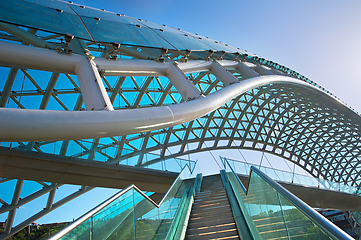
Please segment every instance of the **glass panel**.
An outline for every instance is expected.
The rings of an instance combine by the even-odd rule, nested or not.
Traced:
[[[110,236],[119,235],[119,228],[122,224],[127,229],[133,229],[133,220],[132,216],[133,208],[133,188],[131,190],[125,193],[118,198],[113,201],[107,206],[94,215],[89,219],[74,229],[69,233],[61,239],[90,239],[90,235],[92,235],[93,239],[103,239]],[[124,227],[121,229],[127,232],[131,230],[125,230]]]
[[[243,199],[248,207],[251,216],[259,232],[263,239],[273,239],[282,237],[287,236],[287,232],[285,224],[283,218],[277,192],[265,182],[256,174],[252,172],[251,178],[246,199]]]
[[[140,193],[136,191],[134,195],[135,202],[137,202],[134,209],[135,227],[135,239],[145,239],[143,240],[153,239],[155,233],[158,228],[159,224],[159,212],[155,205],[150,202],[146,199]]]
[[[28,1],[14,0],[12,1],[0,1],[0,21],[3,21],[19,25],[52,32],[65,34],[68,33],[80,38],[91,40],[91,38],[84,27],[79,18],[65,2],[53,1],[37,1],[37,3],[32,3]]]
[[[185,50],[185,49],[198,50],[207,50],[211,49],[219,51],[223,50],[230,52],[244,52],[234,47],[229,46],[220,42],[178,29],[153,23],[122,15],[76,4],[57,1],[33,0],[15,0],[11,1],[0,1],[0,21],[4,21],[15,24],[55,33],[63,34],[70,33],[76,37],[88,40],[94,40],[98,42],[105,42],[109,43],[116,42],[123,44],[156,48],[163,48]]]
[[[244,187],[240,182],[234,171],[226,158],[222,158],[227,175],[233,189],[235,191],[239,193],[241,199],[238,199],[243,213],[245,213],[246,220],[254,234],[256,232],[252,230],[252,223],[247,219],[251,219],[263,239],[332,239],[316,225],[294,205],[264,179],[254,171],[251,172],[249,185],[246,195]],[[277,176],[285,176],[289,179],[290,175],[282,175],[280,171],[277,170]],[[269,174],[276,173],[271,169],[265,169]]]
[[[162,157],[159,155],[151,153],[134,152],[134,150],[124,149],[119,148],[116,144],[112,145],[104,144],[99,143],[93,160],[105,162],[103,161],[118,163],[122,165],[134,166],[158,170],[174,172],[180,173],[184,167],[184,166],[188,165],[192,173],[197,162],[189,159]],[[78,145],[75,145],[68,148],[70,149],[67,151],[72,153],[67,156],[78,158],[82,158],[87,159],[89,155],[89,151],[86,151]],[[120,156],[116,159],[103,157],[108,152],[117,152]],[[80,140],[81,144],[85,146],[90,149],[93,143],[89,140]],[[117,156],[117,153],[111,156]]]
[[[95,229],[94,227],[94,239],[105,239],[112,235],[113,239],[115,236],[119,239],[126,239],[134,235],[133,211],[134,207],[134,200],[133,195],[135,191],[132,189],[124,194],[124,198],[120,198],[110,204],[102,210],[96,214],[92,217],[99,220],[99,223]]]
[[[307,186],[324,189],[343,192],[355,194],[355,187],[329,181],[321,179],[285,171],[271,168],[262,166],[260,168],[258,165],[250,164],[243,162],[225,158],[221,158],[223,162],[225,159],[237,174],[249,175],[249,169],[253,166],[257,167],[268,176],[273,179],[277,181],[285,182]]]
[[[168,49],[173,49],[174,47],[172,46],[151,29],[147,27],[139,27],[135,25],[123,23],[104,20],[97,20],[93,18],[87,17],[81,17],[84,23],[92,36],[96,41],[103,42],[117,42],[122,44],[126,44],[140,46],[144,46],[161,48],[164,47]]]
[[[330,239],[322,230],[309,219],[283,196],[281,194],[277,194],[279,195],[280,202],[282,206],[282,210],[285,221],[290,239],[313,239],[317,240]]]
[[[175,215],[179,207],[182,197],[188,193],[187,189],[193,187],[195,180],[192,176],[188,166],[185,166],[183,170],[178,177],[161,202],[159,207],[151,201],[145,196],[134,188],[130,188],[127,192],[119,193],[121,195],[94,214],[88,219],[72,230],[65,236],[60,239],[139,239],[163,239],[166,237]],[[70,224],[69,229],[73,228]],[[145,195],[150,195],[150,192]]]

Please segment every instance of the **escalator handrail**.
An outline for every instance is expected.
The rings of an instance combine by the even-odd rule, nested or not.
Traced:
[[[176,183],[179,179],[181,175],[185,170],[188,167],[189,172],[192,173],[192,172],[189,166],[187,165],[185,165],[182,170],[177,177],[173,182],[169,189],[168,189],[166,193],[163,197],[159,203],[155,205],[159,208],[165,200]],[[149,196],[148,198],[150,199]]]
[[[260,170],[253,166],[251,166],[250,178],[251,176],[252,170],[276,190],[282,194],[285,197],[293,204],[314,223],[318,226],[324,231],[326,232],[335,239],[346,239],[351,240],[352,238],[347,234],[316,211],[297,197],[265,174]]]
[[[224,159],[223,162],[224,167],[226,170],[226,164],[227,164],[234,175],[235,175],[238,182],[242,188],[245,194],[247,195],[248,185],[247,188],[245,187],[241,181],[238,176],[234,171],[230,164],[229,163],[228,159],[224,158],[222,159]],[[249,180],[248,183],[249,185]]]

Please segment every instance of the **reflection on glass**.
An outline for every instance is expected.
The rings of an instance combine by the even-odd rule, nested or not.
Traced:
[[[239,49],[220,42],[178,29],[149,22],[115,13],[67,2],[58,1],[30,0],[14,0],[10,1],[0,1],[0,21],[3,21],[44,31],[64,35],[68,33],[73,35],[77,38],[104,43],[111,43],[116,42],[127,45],[156,48],[163,48],[179,50],[193,49],[194,51],[199,50],[212,50],[232,52],[244,52]]]
[[[222,157],[222,162],[227,161],[233,169],[237,174],[247,175],[248,177],[250,170],[251,166],[254,166],[258,168],[268,176],[273,179],[277,181],[284,182],[301,185],[309,186],[318,188],[330,190],[339,191],[347,193],[356,194],[356,188],[352,186],[344,185],[346,184],[337,183],[321,179],[303,175],[285,171],[271,168],[262,166],[261,167],[256,165],[234,160],[225,158]]]
[[[242,205],[246,208],[241,210],[245,213],[246,220],[248,218],[252,219],[252,222],[248,221],[249,227],[255,226],[259,235],[263,239],[332,239],[326,234],[297,208],[290,202],[279,192],[265,181],[256,173],[252,171],[249,180],[247,192],[237,176],[231,166],[238,166],[224,158],[223,157],[224,166],[229,180],[233,189],[240,194],[242,203],[240,203],[242,209]],[[279,171],[278,176],[282,176]]]
[[[330,239],[323,231],[310,220],[299,210],[294,206],[284,197],[280,193],[279,196],[280,203],[282,207],[282,211],[286,225],[288,233],[291,239],[312,239],[316,240]]]
[[[193,187],[195,179],[194,174],[190,170],[186,165],[165,196],[158,205],[150,200],[135,187],[131,187],[126,190],[117,197],[105,206],[92,215],[73,229],[72,224],[68,227],[72,230],[65,235],[61,240],[70,239],[145,239],[165,239],[167,235],[175,215],[177,211],[183,195],[188,195],[188,189]],[[148,192],[147,196],[152,195]]]

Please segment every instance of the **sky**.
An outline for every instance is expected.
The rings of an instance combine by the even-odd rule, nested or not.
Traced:
[[[74,0],[74,3],[101,9],[170,26],[211,38],[248,51],[292,69],[311,79],[331,92],[359,112],[361,112],[360,92],[361,86],[361,0],[347,0],[343,1],[333,0],[302,0],[297,1],[281,0],[266,1],[228,0],[217,1],[213,0],[187,0],[177,1],[155,0],[105,0],[101,1],[89,0]],[[99,189],[99,191],[74,200],[73,205],[57,210],[37,222],[41,223],[68,221],[77,217],[117,191],[114,190],[108,191]],[[212,168],[204,161],[200,167],[201,171],[215,172],[220,171],[215,163]],[[267,154],[267,159],[274,165],[284,166],[283,161]],[[248,158],[253,158],[259,162],[262,157],[260,153],[252,154],[246,151],[241,152]],[[207,157],[212,159],[228,153],[224,151],[210,153]],[[204,156],[196,155],[192,158],[201,160]],[[234,152],[234,157],[240,157],[240,152]],[[0,221],[7,217],[1,214]],[[87,205],[82,208],[76,206]]]

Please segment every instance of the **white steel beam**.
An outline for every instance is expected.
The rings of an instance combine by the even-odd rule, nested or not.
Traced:
[[[114,110],[111,102],[105,88],[97,68],[95,62],[89,58],[85,58],[76,65],[75,72],[77,74],[82,96],[87,110]]]
[[[239,80],[230,73],[220,65],[217,61],[213,61],[211,67],[210,66],[210,71],[222,82],[227,86],[228,85],[239,82]]]
[[[275,74],[271,71],[260,65],[257,65],[254,69],[255,71],[261,75],[273,75]]]
[[[13,25],[2,22],[0,22],[0,29],[1,29],[7,32],[30,44],[37,47],[45,48],[56,49],[56,48],[57,47],[52,44],[34,35],[29,32],[23,30]]]
[[[249,68],[248,66],[241,62],[239,62],[236,67],[236,70],[244,76],[244,77],[249,78],[256,77],[260,75],[255,71]]]
[[[17,182],[14,192],[12,200],[11,206],[13,206],[17,205],[20,197],[21,191],[23,186],[24,180],[18,179]],[[13,223],[14,221],[16,210],[16,208],[13,208],[13,209],[9,211],[8,216],[5,227],[4,232],[5,235],[9,234],[12,228]]]
[[[185,75],[179,68],[177,65],[171,64],[168,68],[166,74],[166,75],[175,88],[178,90],[184,100],[187,101],[191,100],[196,99],[202,96],[201,94],[189,80]]]
[[[62,53],[60,55],[57,51],[41,48],[32,47],[19,44],[10,43],[6,42],[0,42],[0,65],[4,66],[13,67],[18,66],[16,67],[22,68],[42,70],[46,71],[64,73],[75,74],[75,68],[78,63],[86,58],[86,56],[74,54],[70,55]]]
[[[15,141],[51,141],[73,139],[83,139],[122,135],[150,131],[172,126],[196,119],[218,108],[233,98],[247,91],[256,87],[272,83],[284,83],[302,86],[325,95],[327,94],[315,87],[303,81],[289,77],[273,75],[274,76],[264,76],[248,79],[228,86],[203,98],[199,98],[195,100],[175,105],[136,109],[127,109],[115,111],[50,111],[0,108],[1,122],[0,129],[1,133],[0,137],[0,141],[12,142]]]
[[[51,76],[51,77],[48,83],[47,87],[45,91],[44,97],[42,99],[39,109],[46,109],[46,108],[48,104],[53,91],[57,81],[60,75],[61,74],[57,73],[54,72]]]

